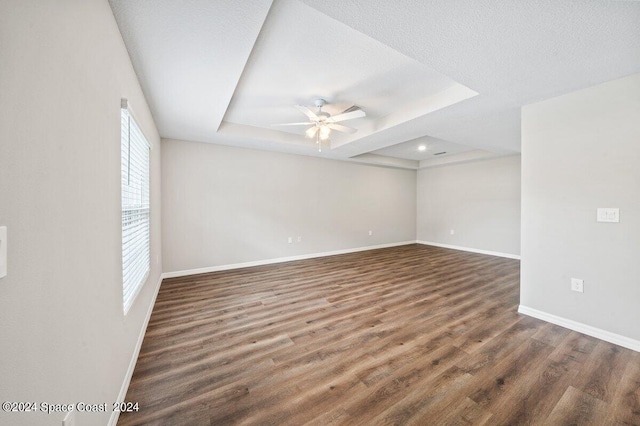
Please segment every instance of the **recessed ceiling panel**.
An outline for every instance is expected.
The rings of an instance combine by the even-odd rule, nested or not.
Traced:
[[[370,153],[389,157],[410,160],[427,160],[432,158],[457,154],[464,152],[473,150],[474,148],[432,137],[428,136],[424,136],[416,139],[394,145],[381,149],[373,151]],[[420,147],[424,147],[422,151]]]
[[[367,117],[342,123],[357,128],[366,127],[369,132],[373,130],[371,124],[458,84],[449,78],[440,74],[361,33],[296,0],[276,0],[273,4],[226,114],[224,121],[304,135],[305,127],[273,127],[274,124],[307,121],[306,117],[293,107],[296,103],[312,107],[314,98],[324,98],[330,103],[322,109],[335,115],[354,104],[365,110]],[[333,132],[332,139],[344,136]]]

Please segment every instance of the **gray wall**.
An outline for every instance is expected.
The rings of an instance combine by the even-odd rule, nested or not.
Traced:
[[[0,224],[8,227],[8,276],[0,280],[0,401],[27,401],[64,403],[84,401],[94,403],[116,401],[160,276],[162,265],[155,262],[160,253],[160,141],[108,3],[104,1],[21,1],[0,1]],[[152,153],[152,269],[148,281],[125,318],[122,305],[120,184],[120,97],[129,98],[142,127],[154,145]],[[0,413],[0,425],[60,425],[64,414]],[[77,415],[77,425],[105,425],[111,413]]]
[[[162,170],[164,265],[167,272],[213,267],[223,265],[415,240],[415,171],[399,170],[309,157],[163,139]],[[288,236],[294,237],[294,244],[287,243]]]
[[[640,209],[640,73],[629,77],[599,85],[524,107],[522,114],[522,242],[521,305],[638,340],[640,336]],[[597,207],[620,207],[620,223],[596,223]],[[584,294],[570,291],[570,277],[584,278]]]
[[[514,255],[520,254],[520,155],[487,160],[423,169],[418,172],[417,185],[417,240]],[[454,229],[454,236],[449,232]]]

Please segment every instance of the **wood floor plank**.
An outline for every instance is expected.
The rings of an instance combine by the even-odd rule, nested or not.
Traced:
[[[640,353],[632,353],[626,368],[622,375],[621,382],[617,385],[614,398],[611,404],[611,408],[608,414],[606,423],[620,425],[640,425]]]
[[[542,365],[529,369],[522,378],[518,387],[514,389],[500,401],[498,406],[488,408],[496,414],[492,417],[492,424],[509,425],[520,425],[543,424],[542,420],[547,418],[561,399],[577,371],[557,362],[547,359]]]
[[[581,365],[586,361],[600,340],[574,331],[572,331],[556,348],[549,358],[560,363],[564,363],[573,362]]]
[[[431,380],[429,386],[425,386],[413,392],[408,393],[405,397],[379,415],[369,420],[365,420],[364,424],[403,425],[407,424],[424,425],[428,418],[438,419],[446,416],[448,404],[447,398],[458,391],[472,376],[457,367],[453,366]]]
[[[484,383],[469,395],[471,399],[482,407],[493,412],[497,411],[502,403],[510,398],[513,393],[521,389],[524,384],[532,383],[531,377],[535,375],[538,368],[542,365],[552,348],[543,343],[530,339],[525,342],[491,369],[491,380],[484,380]]]
[[[573,386],[596,398],[608,403],[612,402],[618,385],[622,379],[624,371],[632,355],[632,351],[630,351],[611,343],[600,341],[596,346],[584,365],[584,373],[577,376],[574,381]]]
[[[465,397],[461,400],[454,399],[449,406],[443,410],[446,414],[440,418],[431,419],[431,423],[435,426],[456,426],[469,425],[479,426],[487,424],[492,424],[492,413],[484,409],[478,404],[469,398]]]
[[[119,425],[354,425],[403,424],[427,425],[575,424],[640,424],[640,354],[516,313],[519,300],[519,261],[416,244],[404,246],[163,280],[126,398],[140,403],[141,412],[121,414]]]
[[[375,383],[375,385],[370,385],[367,391],[350,400],[347,410],[351,418],[360,420],[372,417],[393,407],[409,393],[418,392],[422,389],[431,385],[434,377],[439,375],[453,366],[456,360],[465,355],[462,351],[452,345],[446,345],[440,347],[426,356],[421,357],[422,361],[418,365],[415,361],[400,368]]]
[[[608,404],[582,391],[570,386],[566,391],[550,415],[545,421],[545,425],[555,426],[574,425],[586,425],[601,426],[606,424],[605,421],[608,409]]]
[[[555,347],[565,340],[566,336],[568,336],[572,331],[554,324],[548,323],[542,327],[531,337],[548,345]]]

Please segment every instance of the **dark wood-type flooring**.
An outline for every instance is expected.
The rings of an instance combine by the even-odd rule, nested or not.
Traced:
[[[410,245],[343,255],[163,280],[126,399],[139,402],[141,412],[121,415],[119,425],[292,425],[311,424],[376,425],[380,424],[417,425],[510,425],[533,424],[556,425],[640,425],[640,353],[516,313],[519,300],[519,261],[420,245]]]

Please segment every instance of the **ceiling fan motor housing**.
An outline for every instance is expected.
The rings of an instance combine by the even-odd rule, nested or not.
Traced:
[[[316,117],[317,115],[318,119],[316,123],[324,122],[325,120],[331,116],[330,114],[321,110],[323,106],[327,104],[326,100],[319,98],[314,101],[315,106],[319,109],[316,113]]]

